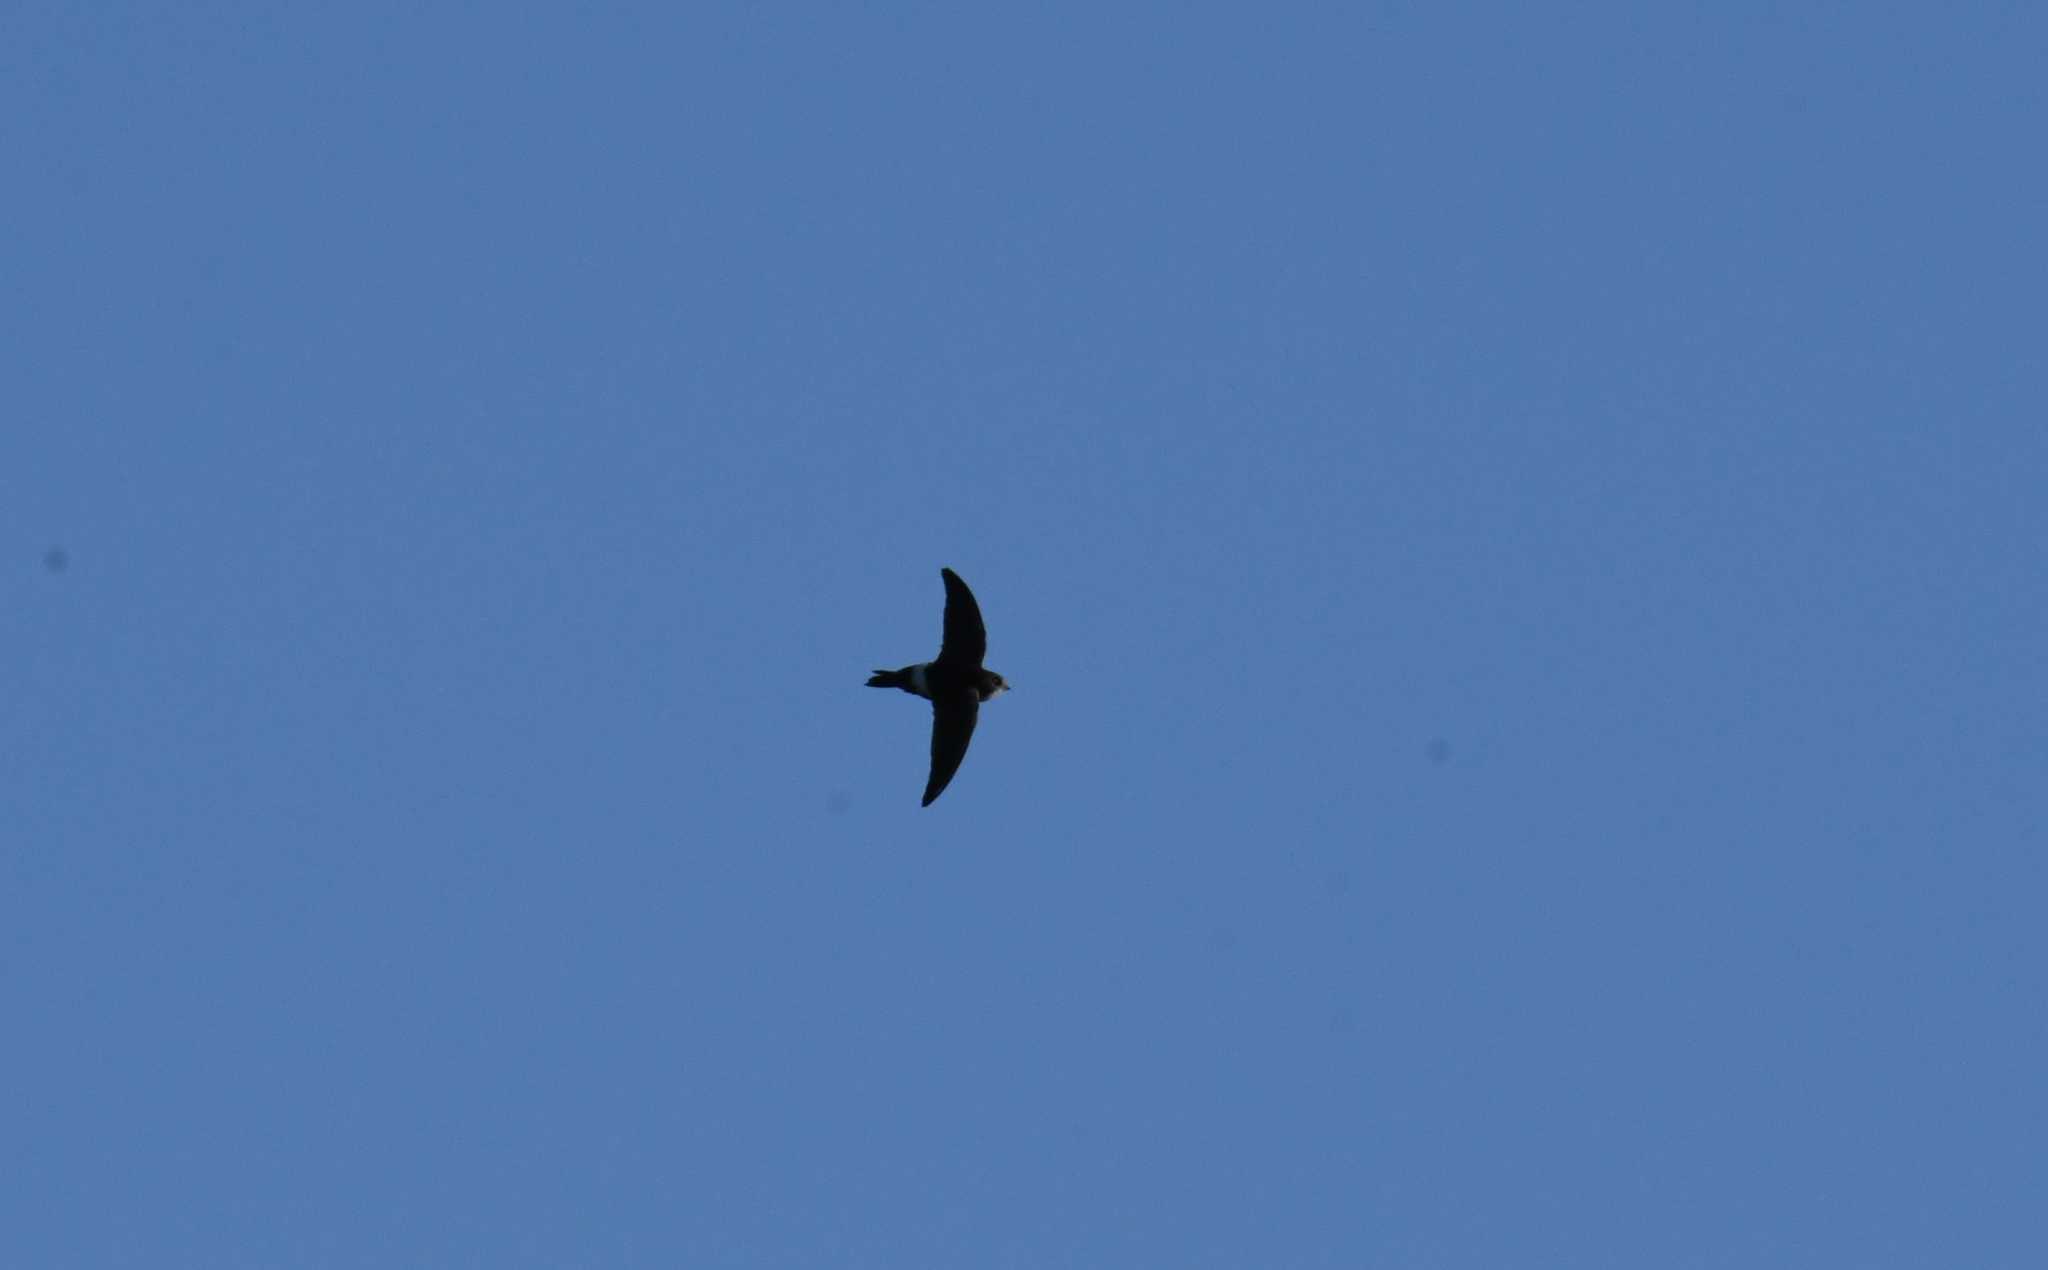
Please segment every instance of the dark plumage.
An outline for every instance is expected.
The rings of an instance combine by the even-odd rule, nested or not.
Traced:
[[[982,667],[986,646],[985,628],[977,602],[966,584],[948,567],[941,571],[946,590],[942,648],[935,660],[894,670],[876,670],[867,682],[870,687],[897,688],[929,699],[934,707],[930,774],[921,805],[929,806],[947,786],[963,760],[976,725],[979,705],[1009,689],[1002,676]]]

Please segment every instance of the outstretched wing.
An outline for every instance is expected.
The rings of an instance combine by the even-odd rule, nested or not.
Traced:
[[[920,805],[928,806],[943,792],[963,761],[977,721],[979,701],[976,691],[971,686],[933,698],[933,722],[930,777]]]
[[[949,568],[942,568],[942,575],[946,590],[942,649],[937,660],[951,665],[975,669],[981,668],[986,648],[986,634],[978,604],[964,581]]]

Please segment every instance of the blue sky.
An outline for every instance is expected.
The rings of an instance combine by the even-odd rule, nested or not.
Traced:
[[[2042,1265],[2048,1160],[2044,601],[2043,15],[2022,5],[1128,6],[34,6],[0,16],[4,422],[0,436],[0,1263],[22,1266],[1620,1267]],[[1010,694],[991,704],[954,785],[920,811],[929,712],[862,679],[936,651],[944,564],[977,590]]]

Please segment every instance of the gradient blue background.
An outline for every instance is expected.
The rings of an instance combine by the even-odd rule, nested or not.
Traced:
[[[2048,1263],[2048,937],[2042,933],[2048,749],[2043,12],[2033,5],[729,6],[39,5],[0,16],[5,238],[0,247],[0,1262],[12,1267],[1434,1267],[2039,1266]],[[921,812],[928,711],[862,678],[936,651],[944,563],[979,591],[996,668],[1012,678],[947,796]]]

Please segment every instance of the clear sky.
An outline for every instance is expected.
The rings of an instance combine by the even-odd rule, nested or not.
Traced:
[[[2044,11],[2036,5],[147,5],[47,3],[0,14],[0,1170],[0,1263],[10,1267],[2037,1267],[2046,1263],[2048,676]],[[980,594],[993,667],[1011,679],[945,797],[921,811],[930,711],[863,678],[936,652],[945,564]]]

